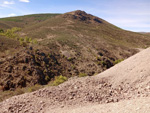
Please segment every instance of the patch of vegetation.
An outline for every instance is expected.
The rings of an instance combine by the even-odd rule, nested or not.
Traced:
[[[31,15],[29,16],[34,16],[35,18],[35,20],[42,21],[46,20],[47,19],[61,14],[37,14],[35,15]]]
[[[84,77],[88,75],[85,73],[81,73],[80,72],[79,77]]]
[[[76,69],[76,66],[72,64],[72,66],[71,64],[72,69]]]
[[[2,36],[6,36],[4,37],[10,38],[16,40],[18,40],[20,43],[20,45],[25,46],[27,46],[28,43],[32,43],[36,44],[38,42],[35,40],[31,40],[33,39],[26,36],[25,37],[21,37],[16,33],[22,30],[20,29],[22,28],[14,27],[10,29],[5,30],[7,31],[2,31],[1,29],[0,35]]]
[[[102,57],[98,56],[95,58],[99,61],[102,59],[100,58]]]
[[[99,61],[98,60],[97,65],[100,65],[102,63]]]
[[[101,61],[101,63],[103,66],[107,64],[106,63],[105,61]]]
[[[66,59],[69,61],[72,61],[73,59],[74,58],[70,57]]]
[[[114,65],[119,63],[123,61],[123,59],[119,59],[114,61]]]
[[[31,86],[31,87],[24,88],[24,92],[32,92],[37,90],[41,88],[42,88],[42,86],[37,84],[35,86]]]
[[[4,33],[4,30],[2,29],[0,29],[0,33]]]
[[[6,21],[19,22],[20,22],[24,21],[16,17],[10,17],[8,18],[1,18],[0,20],[5,21]]]
[[[60,75],[61,76],[56,76],[55,79],[52,84],[54,86],[58,86],[58,85],[63,83],[63,82],[67,81],[67,77]]]
[[[50,78],[47,74],[45,77],[45,81],[50,81]]]
[[[1,91],[0,89],[0,102],[4,100],[13,96],[14,96],[26,93],[35,91],[44,87],[45,86],[42,86],[37,84],[34,86],[23,88],[17,88],[16,90],[12,91]]]

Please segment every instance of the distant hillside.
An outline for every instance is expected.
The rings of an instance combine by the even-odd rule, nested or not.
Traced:
[[[140,32],[138,33],[146,34],[150,34],[150,32]]]
[[[1,18],[0,19],[0,27],[4,29],[5,29],[13,27],[23,27],[28,26],[39,23],[40,22],[44,21],[48,19],[57,15],[61,15],[59,14],[31,14],[33,15],[28,15],[15,17]]]
[[[139,33],[150,36],[150,32],[139,32]]]
[[[99,18],[86,13],[82,11],[76,11],[74,12],[68,13],[61,15],[56,16],[47,20],[34,25],[29,26],[24,29],[23,28],[23,32],[32,37],[35,38],[39,39],[41,43],[45,41],[48,42],[46,41],[50,42],[50,40],[54,39],[54,41],[59,40],[62,44],[62,39],[64,43],[66,40],[75,42],[76,43],[82,38],[82,40],[88,41],[89,40],[94,42],[94,46],[96,41],[97,44],[101,44],[105,42],[108,43],[108,42],[113,45],[119,46],[123,46],[127,47],[129,46],[134,48],[137,47],[143,47],[146,45],[149,45],[149,42],[148,44],[144,41],[150,40],[148,39],[150,38],[145,35],[142,35],[138,33],[131,32],[123,30]],[[101,43],[98,41],[102,40]],[[50,37],[47,39],[48,35]],[[75,37],[76,38],[71,38],[71,37]],[[87,39],[87,37],[89,37],[88,40]],[[68,45],[70,44],[68,43],[67,43]],[[51,38],[54,37],[56,38]]]
[[[79,69],[80,66],[81,70],[85,70],[85,66],[87,70],[82,72],[94,73],[93,70],[100,70],[95,73],[97,73],[101,72],[106,67],[106,69],[112,66],[114,61],[120,59],[124,59],[136,53],[138,48],[145,48],[149,46],[150,42],[149,43],[150,38],[149,36],[138,33],[123,30],[113,25],[98,17],[96,17],[83,11],[77,11],[71,12],[56,16],[34,25],[26,27],[22,31],[24,34],[30,37],[37,39],[40,45],[43,45],[53,50],[58,51],[63,55],[67,56],[65,57],[70,57],[75,58],[76,64]],[[110,62],[106,64],[110,66],[105,66],[106,62]],[[100,69],[103,68],[102,70]]]

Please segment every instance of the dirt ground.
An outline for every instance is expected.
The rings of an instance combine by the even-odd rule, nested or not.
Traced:
[[[150,111],[150,98],[139,98],[135,99],[129,100],[124,100],[116,103],[102,104],[103,105],[99,104],[91,104],[84,106],[79,106],[68,108],[59,108],[55,109],[49,108],[46,113],[149,113]]]

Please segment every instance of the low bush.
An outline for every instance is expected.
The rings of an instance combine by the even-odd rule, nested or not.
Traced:
[[[37,84],[35,86],[31,86],[31,87],[24,88],[24,91],[26,89],[25,93],[26,92],[32,92],[37,90],[43,87]]]
[[[2,29],[0,29],[0,33],[4,33],[4,30]]]
[[[102,57],[98,56],[95,58],[99,61],[102,59],[100,58]]]
[[[56,86],[66,81],[67,81],[67,77],[60,75],[61,76],[56,76],[55,79],[52,84],[54,86]]]
[[[85,73],[81,73],[80,72],[79,77],[84,77],[88,75]]]
[[[123,59],[119,59],[114,61],[114,65],[119,63],[123,61]]]
[[[37,41],[35,40],[31,40],[33,39],[26,36],[25,37],[21,37],[16,33],[22,30],[20,29],[22,28],[13,27],[15,28],[9,29],[8,29],[5,31],[1,29],[0,30],[0,35],[4,36],[8,38],[15,39],[13,40],[17,40],[21,43],[19,44],[25,47],[26,46],[28,45],[26,44],[32,43],[33,44],[37,44]]]
[[[105,61],[101,61],[101,63],[104,67],[106,64],[106,62]]]

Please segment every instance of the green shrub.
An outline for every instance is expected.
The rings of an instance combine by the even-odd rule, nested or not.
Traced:
[[[5,31],[4,34],[4,35],[8,37],[9,38],[14,38],[18,37],[18,34],[15,33],[19,31],[22,29],[15,27],[11,29],[7,29],[6,33]]]
[[[43,73],[46,73],[47,71],[47,69],[44,69]]]
[[[21,31],[21,28],[15,27],[14,26],[11,30],[13,33]]]
[[[123,61],[123,59],[119,59],[114,61],[114,65],[119,63]]]
[[[0,33],[4,33],[4,30],[2,29],[0,29]]]
[[[45,81],[48,81],[46,82],[50,81],[50,78],[47,74],[45,77]]]
[[[20,42],[24,42],[24,38],[20,37],[19,40]]]
[[[53,84],[51,85],[56,86],[66,81],[67,81],[67,77],[60,75],[61,76],[56,76],[54,82],[53,80]]]
[[[80,72],[79,77],[84,77],[88,75],[85,73],[81,73]]]
[[[33,39],[35,40],[32,40],[33,45],[34,44],[37,44],[38,43],[37,40]]]
[[[75,69],[76,68],[75,65],[71,65],[72,69]]]
[[[96,57],[97,60],[101,60],[101,57],[99,56]]]
[[[102,63],[99,61],[98,60],[97,65],[100,65]]]
[[[105,61],[101,61],[101,63],[103,66],[107,64],[106,63]]]
[[[28,43],[32,43],[32,39],[26,36],[25,37],[25,42]]]
[[[73,59],[74,58],[70,57],[66,59],[69,61],[72,61]]]
[[[24,92],[32,92],[37,90],[41,88],[43,86],[41,86],[37,84],[34,86],[33,86],[25,88],[26,89],[28,90],[26,91]]]
[[[15,27],[11,29],[7,29],[4,33],[4,30],[0,29],[0,35],[5,36],[8,38],[15,39],[13,40],[17,40],[21,43],[19,44],[25,47],[26,46],[27,46],[28,43],[32,43],[37,44],[37,41],[35,40],[31,40],[33,39],[26,36],[25,37],[21,37],[16,33],[22,29],[20,28]]]
[[[28,46],[27,45],[27,43],[20,41],[20,45],[24,47]]]

